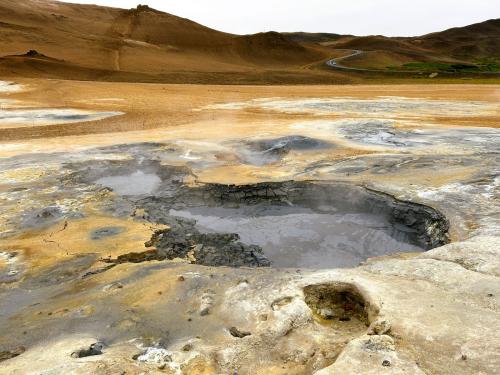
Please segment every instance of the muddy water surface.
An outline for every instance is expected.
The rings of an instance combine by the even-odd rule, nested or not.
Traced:
[[[139,170],[128,175],[124,175],[104,177],[97,180],[96,183],[112,189],[118,194],[127,196],[131,196],[149,194],[153,193],[157,189],[161,182],[161,179],[156,174],[150,173],[145,173]]]
[[[398,252],[413,252],[424,251],[420,247],[410,244],[410,236],[404,230],[396,228],[382,215],[366,213],[355,213],[337,212],[332,208],[320,212],[304,207],[295,207],[264,205],[257,205],[237,209],[223,208],[194,208],[187,210],[170,210],[171,215],[197,220],[198,229],[203,232],[238,233],[243,243],[258,245],[263,248],[265,256],[271,261],[274,267],[295,267],[319,269],[324,268],[353,267],[368,258]]]

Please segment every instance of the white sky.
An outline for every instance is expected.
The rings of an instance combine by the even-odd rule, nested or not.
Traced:
[[[264,31],[294,31],[327,32],[346,34],[365,35],[380,34],[390,36],[416,36],[453,27],[466,25],[500,17],[500,0],[341,0],[189,0],[70,0],[69,2],[105,5],[123,8],[133,8],[139,3],[147,4],[153,8],[187,18],[218,30],[240,34],[253,33]]]

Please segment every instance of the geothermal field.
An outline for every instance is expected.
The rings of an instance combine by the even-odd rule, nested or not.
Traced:
[[[144,5],[126,9],[43,0],[0,0],[0,375],[145,375],[494,375],[500,372],[500,19],[413,37],[362,36],[300,32],[263,32],[245,35],[222,32]],[[298,2],[292,2],[283,10],[290,19]]]
[[[500,134],[497,125],[500,118],[499,93],[497,86],[385,86],[301,87],[192,86],[24,80],[2,83],[1,123],[1,253],[0,344],[4,349],[1,373],[119,373],[162,372],[203,374],[235,372],[243,374],[324,374],[361,373],[388,360],[397,374],[493,373],[498,366],[498,230],[500,226],[498,194]],[[64,102],[43,99],[56,90]],[[117,129],[115,133],[99,133],[108,127]],[[68,134],[63,137],[50,136],[53,131]]]

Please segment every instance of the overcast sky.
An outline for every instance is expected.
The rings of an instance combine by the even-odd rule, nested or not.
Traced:
[[[131,8],[136,6],[138,1],[157,9],[190,19],[218,30],[239,34],[254,33],[264,31],[298,31],[321,32],[362,35],[381,34],[389,36],[414,36],[500,17],[500,0],[341,0],[189,0],[107,0],[75,0],[69,2],[105,5],[123,8]]]

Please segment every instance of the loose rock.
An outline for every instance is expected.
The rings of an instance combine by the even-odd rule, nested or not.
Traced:
[[[251,333],[247,331],[242,331],[235,327],[231,327],[229,330],[230,334],[234,337],[239,338],[243,338],[251,335]]]
[[[87,348],[82,348],[72,353],[71,352],[71,357],[74,358],[81,358],[91,356],[99,355],[103,354],[102,349],[104,348],[104,344],[99,342],[92,344]]]
[[[1,351],[0,354],[0,362],[16,357],[20,355],[26,351],[25,347],[21,346],[11,350],[5,351]]]

